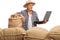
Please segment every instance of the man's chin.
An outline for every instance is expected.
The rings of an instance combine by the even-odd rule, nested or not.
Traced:
[[[30,11],[32,11],[32,9],[27,10]]]
[[[32,11],[32,10],[33,9],[29,10]]]

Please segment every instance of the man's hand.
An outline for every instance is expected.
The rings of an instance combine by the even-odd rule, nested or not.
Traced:
[[[25,21],[25,17],[21,14],[16,14],[17,16],[21,18],[24,23]]]
[[[43,22],[43,24],[47,23],[49,21],[45,19]]]
[[[25,22],[25,18],[26,19],[21,13],[20,15],[21,17],[23,22]]]

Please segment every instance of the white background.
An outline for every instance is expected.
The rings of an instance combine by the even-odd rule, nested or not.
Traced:
[[[49,20],[46,24],[41,24],[36,26],[39,27],[41,27],[46,29],[49,30],[54,27],[58,25],[60,25],[60,0],[31,0],[36,3],[36,4],[33,9],[34,10],[37,12],[38,16],[40,21],[42,21],[47,10],[48,11],[52,11],[52,13]],[[13,14],[20,11],[26,9],[22,6],[26,3],[27,0],[0,0],[0,28],[8,28],[8,18]]]

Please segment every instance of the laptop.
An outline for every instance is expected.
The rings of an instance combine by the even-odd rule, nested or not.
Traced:
[[[43,20],[45,20],[49,21],[49,18],[52,12],[53,11],[47,11],[45,15]]]
[[[37,26],[37,24],[43,24],[44,20],[50,21],[49,20],[49,18],[52,12],[53,11],[47,11],[44,17],[43,21],[36,21],[35,20],[34,25]]]

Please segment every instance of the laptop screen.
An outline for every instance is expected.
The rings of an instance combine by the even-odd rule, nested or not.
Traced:
[[[44,21],[46,19],[48,21],[50,16],[52,12],[53,11],[47,11],[44,17]]]

